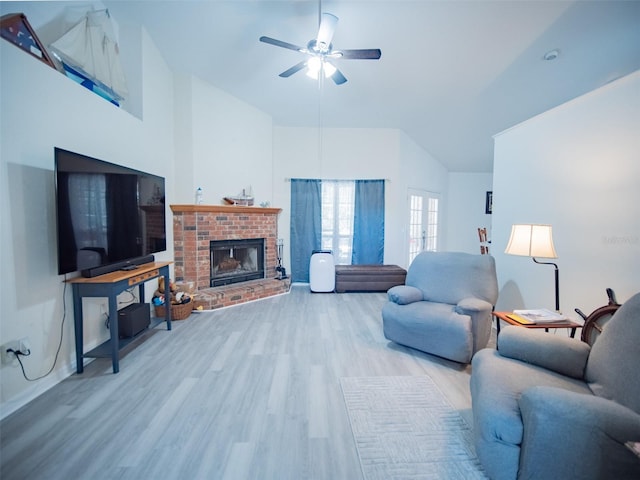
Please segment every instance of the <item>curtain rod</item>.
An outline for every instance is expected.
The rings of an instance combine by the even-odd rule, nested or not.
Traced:
[[[296,178],[294,179],[305,180],[309,180],[330,181],[356,181],[353,179],[330,179],[322,178],[324,179],[308,178]],[[390,183],[391,181],[390,179],[386,178],[384,179],[376,178],[374,179],[355,179],[358,180],[382,180]],[[285,177],[284,181],[287,182],[291,182],[292,178],[288,177]]]

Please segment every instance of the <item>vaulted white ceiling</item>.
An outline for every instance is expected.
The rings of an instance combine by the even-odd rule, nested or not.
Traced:
[[[146,29],[172,69],[193,74],[271,115],[276,125],[299,126],[399,128],[453,172],[488,172],[492,171],[494,134],[640,68],[640,1],[429,1],[425,0],[323,1],[322,10],[340,17],[333,40],[334,48],[381,48],[381,60],[339,60],[335,62],[349,81],[339,87],[328,81],[322,88],[302,71],[286,79],[277,75],[303,59],[303,54],[258,42],[262,34],[303,46],[317,33],[319,5],[317,1],[117,1],[105,2],[116,21],[139,22]],[[544,61],[543,55],[554,48],[561,52],[556,60]]]

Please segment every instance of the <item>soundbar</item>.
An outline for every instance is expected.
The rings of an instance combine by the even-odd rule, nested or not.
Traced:
[[[155,259],[154,255],[147,255],[107,265],[100,266],[87,269],[81,271],[81,275],[84,277],[90,278],[120,270],[130,270],[135,266],[153,262]]]

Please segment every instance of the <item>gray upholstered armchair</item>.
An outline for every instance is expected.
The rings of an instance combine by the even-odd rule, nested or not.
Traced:
[[[476,451],[489,477],[494,480],[537,479],[640,479],[640,459],[625,443],[640,440],[640,294],[636,294],[621,306],[604,327],[603,331],[592,346],[575,339],[538,332],[515,326],[505,327],[498,339],[498,350],[486,349],[479,352],[472,360],[471,388]]]
[[[413,260],[407,272],[405,284],[391,288],[388,292],[389,300],[382,309],[384,337],[399,344],[462,363],[469,363],[475,353],[487,345],[491,332],[493,307],[497,301],[498,291],[494,257],[453,252],[422,252]]]

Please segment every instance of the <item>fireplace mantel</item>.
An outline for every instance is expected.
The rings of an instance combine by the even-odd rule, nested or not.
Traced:
[[[179,205],[169,205],[173,213],[242,213],[267,214],[276,215],[282,212],[280,208],[261,207],[233,205],[215,205],[193,204],[183,204]]]

